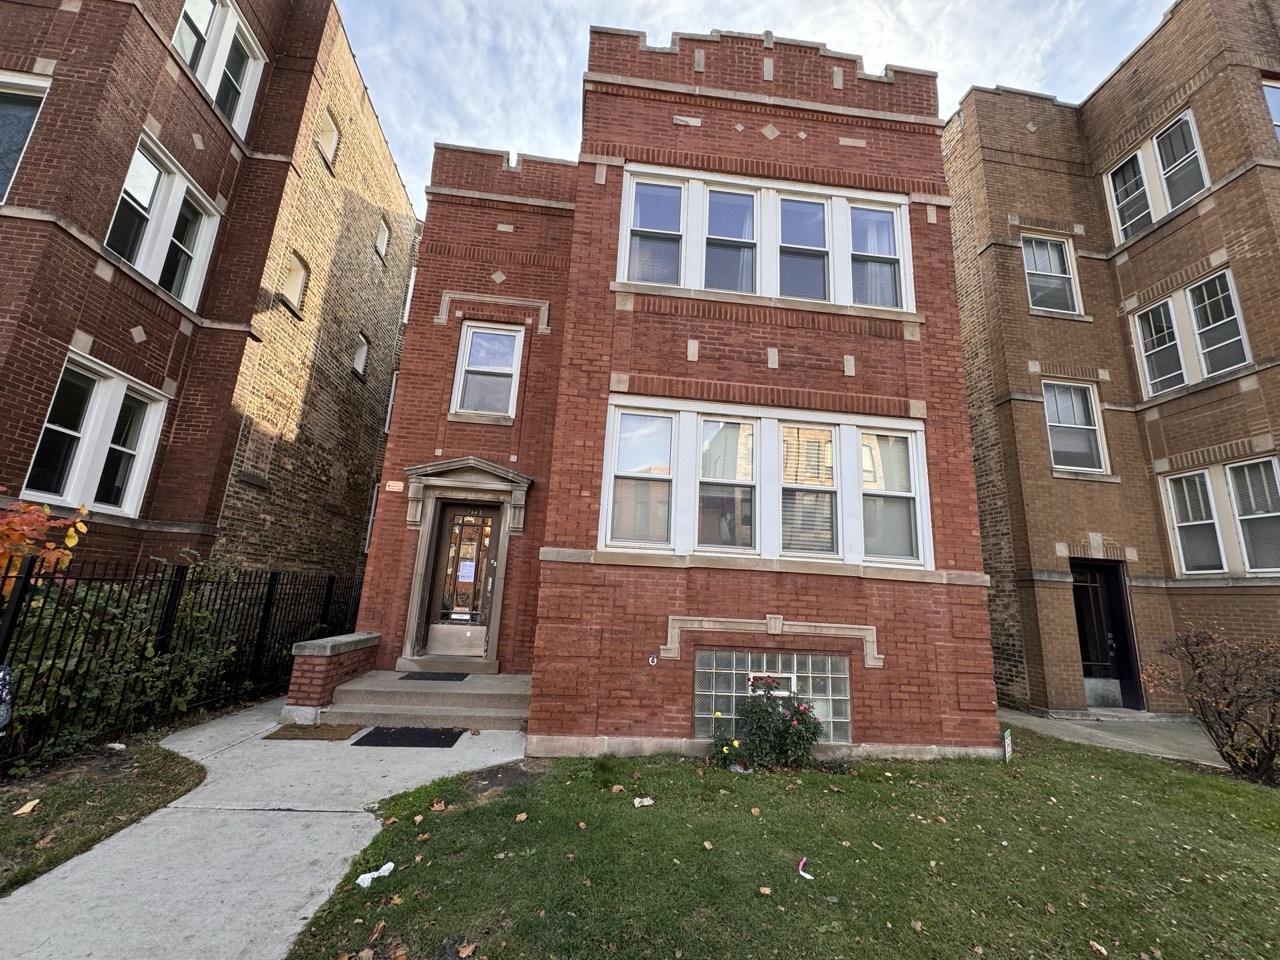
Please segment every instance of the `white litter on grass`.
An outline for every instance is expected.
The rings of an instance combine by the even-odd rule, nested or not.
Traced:
[[[387,876],[394,870],[394,862],[386,862],[378,871],[366,873],[361,875],[356,879],[356,883],[363,888],[369,888],[374,879]]]
[[[126,745],[122,743],[110,743],[106,745],[107,749],[114,751],[123,751],[127,749]]]
[[[813,880],[814,876],[804,871],[804,866],[807,861],[807,855],[798,863],[798,872],[800,876],[806,879]]]
[[[635,808],[645,807],[654,805],[654,800],[650,797],[637,797],[632,800]]]

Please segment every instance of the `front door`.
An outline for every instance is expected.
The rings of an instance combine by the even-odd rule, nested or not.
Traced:
[[[446,503],[441,504],[434,562],[429,577],[429,605],[426,612],[427,655],[484,657],[488,649],[489,621],[498,562],[499,508],[488,505]]]
[[[1119,563],[1072,561],[1073,594],[1087,703],[1089,707],[1122,707],[1139,710],[1145,709],[1125,587],[1123,569]]]

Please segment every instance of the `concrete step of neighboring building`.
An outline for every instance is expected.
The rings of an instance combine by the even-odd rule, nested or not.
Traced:
[[[318,719],[322,723],[347,723],[391,727],[458,727],[499,730],[520,730],[528,719],[531,677],[517,674],[474,675],[455,681],[403,679],[403,672],[375,671],[341,685],[334,691],[334,703],[322,710]]]

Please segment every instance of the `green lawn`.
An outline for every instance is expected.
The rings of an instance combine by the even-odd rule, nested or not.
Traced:
[[[205,771],[198,763],[150,743],[141,743],[119,752],[100,747],[28,780],[0,781],[0,896],[24,884],[193,789],[204,779]],[[40,802],[25,816],[14,815],[32,799]]]
[[[558,761],[549,775],[493,795],[472,796],[465,778],[450,778],[389,799],[382,808],[388,823],[294,945],[290,960],[327,960],[344,955],[384,958],[566,958],[570,957],[767,958],[1092,958],[1273,958],[1280,955],[1280,793],[1159,760],[1059,742],[1016,729],[1014,763],[969,760],[928,763],[867,763],[844,777],[818,773],[738,775],[674,758]],[[390,860],[397,869],[363,891],[353,878]],[[635,809],[632,798],[651,795],[654,806]],[[437,797],[451,806],[432,813]]]

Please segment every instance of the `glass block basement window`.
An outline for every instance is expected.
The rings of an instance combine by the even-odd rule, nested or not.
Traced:
[[[709,739],[715,735],[716,711],[721,714],[719,722],[724,733],[736,733],[737,704],[750,695],[749,681],[752,676],[770,675],[782,680],[784,690],[789,687],[797,696],[810,702],[823,725],[822,742],[851,743],[849,676],[848,657],[813,654],[702,649],[695,653],[694,733],[695,738]]]

